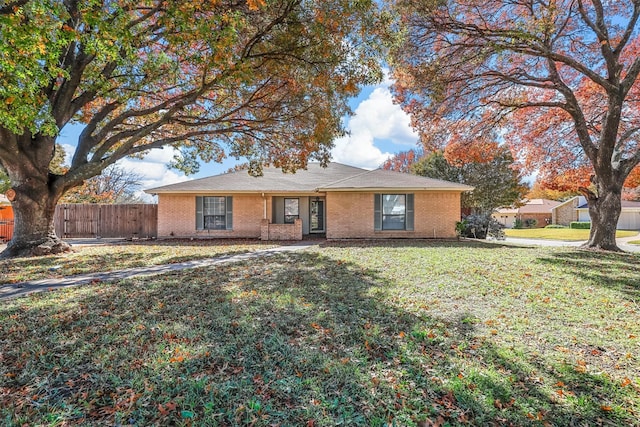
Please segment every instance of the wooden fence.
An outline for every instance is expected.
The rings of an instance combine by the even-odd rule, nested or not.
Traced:
[[[8,220],[0,219],[0,242],[5,242],[10,241],[13,235],[14,224],[14,220]]]
[[[115,238],[145,238],[157,236],[157,204],[129,204],[117,205],[95,204],[62,204],[57,206],[54,218],[56,234],[63,238],[81,238],[92,237]]]

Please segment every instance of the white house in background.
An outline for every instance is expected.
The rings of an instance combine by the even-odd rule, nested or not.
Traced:
[[[573,221],[589,222],[590,220],[586,198],[583,196],[577,196],[557,206],[552,210],[553,218],[553,223],[568,226]],[[616,229],[631,230],[640,230],[640,202],[628,201],[623,200],[621,212]]]

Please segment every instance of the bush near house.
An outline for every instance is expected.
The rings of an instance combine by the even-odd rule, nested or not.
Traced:
[[[460,222],[456,223],[456,233],[458,236],[465,237],[482,239],[486,239],[487,236],[494,237],[502,236],[505,234],[499,232],[503,229],[503,225],[489,215],[481,215],[473,214],[467,216]]]
[[[570,228],[573,229],[590,229],[590,222],[576,221],[574,221],[570,223]]]

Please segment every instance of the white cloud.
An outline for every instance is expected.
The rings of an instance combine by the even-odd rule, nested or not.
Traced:
[[[136,159],[126,158],[117,162],[117,165],[140,176],[141,189],[137,194],[146,201],[151,202],[155,201],[152,195],[145,194],[142,190],[167,185],[192,179],[188,177],[181,172],[169,169],[167,165],[173,158],[176,150],[167,147],[162,149],[156,149],[152,150],[142,159]]]
[[[393,154],[388,152],[383,152],[377,145],[383,142],[397,147],[397,151],[406,150],[415,146],[418,139],[417,135],[410,126],[410,117],[397,105],[393,104],[392,95],[389,89],[392,82],[385,72],[385,80],[371,92],[367,99],[363,100],[357,107],[347,123],[348,135],[335,141],[335,146],[332,152],[333,161],[370,169],[377,167]]]
[[[383,153],[380,149],[374,146],[374,141],[370,132],[366,131],[361,131],[335,140],[335,145],[332,151],[332,160],[336,162],[350,165],[367,169],[374,169],[378,167],[388,158],[393,155],[387,152]]]
[[[72,158],[75,151],[75,146],[68,144],[64,143],[60,143],[65,153],[65,157],[64,162],[66,165],[70,165],[71,163]]]

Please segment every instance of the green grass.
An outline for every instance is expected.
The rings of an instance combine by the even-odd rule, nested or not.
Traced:
[[[635,240],[631,241],[628,241],[627,244],[638,245],[640,245],[640,240]]]
[[[543,239],[569,241],[581,241],[589,239],[590,230],[586,229],[553,228],[552,228],[535,228],[531,229],[504,229],[506,236],[510,237],[536,239]],[[615,233],[618,238],[636,236],[638,231],[619,230]]]
[[[117,244],[109,244],[90,246],[73,246],[74,253],[36,258],[16,258],[8,260],[0,260],[0,284],[11,283],[49,278],[58,278],[71,275],[88,273],[181,262],[189,260],[203,259],[228,254],[244,253],[261,249],[266,249],[276,245],[255,240],[239,240],[235,239],[217,240],[172,240],[128,242]]]
[[[0,306],[0,419],[3,425],[149,425],[291,426],[556,425],[639,425],[640,405],[640,306],[640,257],[629,254],[606,254],[557,248],[525,248],[464,242],[371,242],[328,243],[316,250],[261,258],[248,262],[55,291],[3,302]]]

